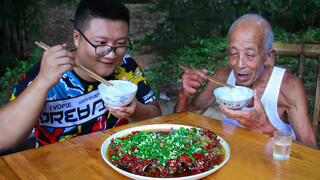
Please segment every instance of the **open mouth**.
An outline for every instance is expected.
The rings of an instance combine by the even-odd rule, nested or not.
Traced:
[[[241,81],[245,81],[249,76],[249,74],[237,74],[239,80]]]

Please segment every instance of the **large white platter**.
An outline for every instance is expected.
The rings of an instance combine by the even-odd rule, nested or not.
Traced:
[[[121,137],[129,134],[133,131],[152,130],[170,129],[171,127],[174,129],[179,129],[180,127],[191,128],[193,127],[191,126],[172,124],[154,124],[152,125],[147,125],[126,129],[117,133],[114,134],[107,138],[102,145],[101,150],[101,154],[104,160],[105,160],[107,164],[120,173],[130,178],[136,179],[147,180],[190,180],[199,179],[209,175],[210,174],[216,171],[224,165],[228,160],[230,156],[230,150],[229,146],[226,141],[224,141],[220,136],[216,137],[221,140],[220,141],[224,148],[226,152],[226,155],[224,160],[221,164],[216,166],[214,169],[198,174],[183,177],[171,178],[160,178],[148,177],[134,174],[130,173],[118,168],[111,163],[107,158],[106,154],[107,148],[111,142],[112,138],[116,139],[117,137]],[[196,129],[200,129],[202,128],[198,128]]]

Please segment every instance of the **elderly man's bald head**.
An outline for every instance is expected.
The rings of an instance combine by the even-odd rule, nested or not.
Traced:
[[[251,26],[255,26],[255,28],[260,28],[263,32],[264,30],[263,45],[263,46],[265,53],[272,48],[273,38],[273,33],[272,28],[269,22],[261,16],[256,14],[247,14],[242,16],[235,21],[230,28],[228,35],[228,43],[229,41],[229,37],[234,28],[241,25],[246,24],[250,24]]]

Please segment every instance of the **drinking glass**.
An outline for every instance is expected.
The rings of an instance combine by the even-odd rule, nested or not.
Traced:
[[[283,131],[279,130],[274,132],[274,142],[273,155],[274,159],[280,160],[284,160],[289,159],[291,148],[293,134],[289,131]]]

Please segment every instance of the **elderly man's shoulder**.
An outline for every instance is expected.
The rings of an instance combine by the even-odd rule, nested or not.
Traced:
[[[217,78],[222,81],[226,81],[229,75],[232,70],[233,69],[229,66],[227,66],[217,69],[213,75],[213,77]]]
[[[298,95],[296,94],[305,95],[305,91],[303,83],[301,79],[286,71],[283,77],[281,87],[281,92],[285,92],[283,93],[287,95],[287,96],[291,96],[291,95],[296,97]]]
[[[298,86],[301,87],[305,86],[303,85],[303,81],[299,78],[295,76],[287,71],[286,71],[283,77],[282,84],[283,85],[284,85],[289,88],[294,88]]]

